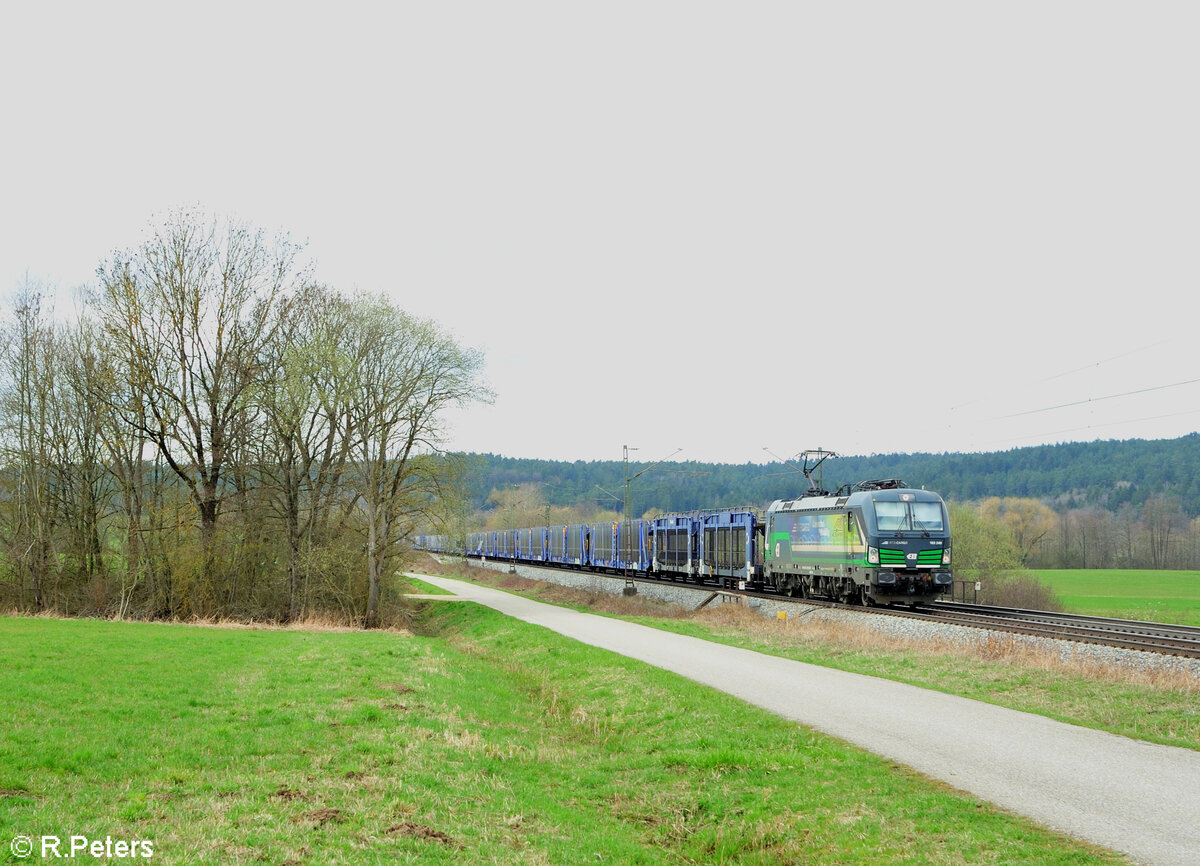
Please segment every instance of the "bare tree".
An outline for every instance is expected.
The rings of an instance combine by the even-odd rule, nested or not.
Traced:
[[[986,499],[981,508],[982,514],[987,518],[1001,522],[1008,527],[1025,563],[1029,561],[1048,534],[1053,530],[1055,523],[1055,513],[1050,507],[1036,499],[1012,497]]]
[[[42,609],[50,605],[46,588],[54,558],[54,511],[49,495],[51,487],[50,445],[47,433],[47,418],[55,368],[53,332],[43,309],[45,290],[27,279],[14,302],[15,323],[4,335],[4,373],[3,412],[5,420],[5,445],[13,488],[8,495],[12,510],[4,528],[4,538],[19,582],[18,597],[25,604],[27,586],[31,592],[33,608]]]
[[[1067,518],[1075,527],[1074,540],[1079,552],[1079,562],[1082,568],[1100,568],[1111,567],[1114,532],[1113,520],[1109,512],[1093,509],[1077,509],[1069,512]]]
[[[533,526],[544,522],[549,526],[548,514],[551,508],[546,501],[545,485],[539,482],[525,482],[498,489],[493,489],[486,500],[487,504],[493,506],[493,510],[486,523],[488,529],[514,529],[520,527]]]
[[[115,255],[98,269],[100,287],[96,310],[115,351],[120,352],[119,366],[130,387],[139,394],[138,411],[127,413],[126,420],[140,429],[188,491],[198,514],[207,595],[212,595],[214,533],[227,489],[224,485],[234,437],[242,425],[264,350],[278,320],[271,312],[281,296],[303,284],[303,274],[296,266],[298,248],[284,237],[268,241],[263,232],[232,221],[222,226],[187,210],[173,213],[136,250]]]
[[[1150,564],[1152,568],[1159,569],[1170,567],[1170,555],[1176,533],[1180,531],[1185,519],[1179,499],[1174,497],[1161,497],[1147,500],[1142,508],[1142,521],[1150,551]]]
[[[270,478],[270,492],[286,535],[288,564],[288,615],[292,620],[302,615],[308,582],[303,553],[327,538],[330,524],[351,513],[342,485],[354,431],[350,424],[351,383],[357,360],[349,343],[354,313],[348,300],[322,285],[309,285],[279,309],[280,323],[275,339],[266,346],[261,402],[267,428],[261,465]]]
[[[1116,529],[1115,536],[1117,544],[1116,563],[1117,567],[1131,567],[1136,563],[1137,519],[1137,512],[1133,505],[1127,502],[1119,507],[1114,518]]]
[[[439,460],[433,459],[439,447],[441,412],[451,406],[491,397],[477,380],[482,364],[481,353],[461,347],[432,322],[415,319],[393,307],[385,298],[363,298],[356,300],[355,353],[357,359],[349,424],[354,433],[352,455],[358,499],[366,525],[369,586],[365,617],[367,627],[377,626],[381,587],[397,543],[419,518],[431,512],[444,483]]]
[[[101,431],[107,412],[106,401],[96,383],[98,350],[95,332],[83,322],[72,326],[63,325],[55,330],[53,362],[56,368],[53,385],[46,396],[50,409],[45,419],[54,480],[52,494],[67,533],[62,553],[77,578],[89,588],[88,606],[102,612],[108,606],[102,522],[109,509],[113,477],[108,466]]]

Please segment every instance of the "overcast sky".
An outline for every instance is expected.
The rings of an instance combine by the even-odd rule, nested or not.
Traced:
[[[495,404],[453,416],[449,446],[472,451],[567,460],[620,459],[624,444],[638,448],[634,458],[757,462],[819,446],[848,454],[1001,450],[1058,441],[1175,437],[1200,429],[1200,355],[1196,342],[1200,264],[1200,8],[1195,2],[673,2],[114,3],[8,3],[0,13],[0,157],[0,291],[6,299],[29,277],[70,295],[114,249],[134,246],[157,216],[190,204],[303,239],[317,278],[345,290],[381,291],[485,353]]]

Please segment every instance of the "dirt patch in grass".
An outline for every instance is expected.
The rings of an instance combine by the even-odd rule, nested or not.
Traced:
[[[459,847],[453,838],[443,832],[427,826],[406,820],[387,828],[384,832],[390,835],[396,835],[425,840],[434,841],[452,847]]]
[[[296,816],[291,819],[293,823],[298,823],[306,821],[311,822],[316,826],[321,826],[332,821],[339,822],[343,821],[341,810],[336,808],[323,808]]]

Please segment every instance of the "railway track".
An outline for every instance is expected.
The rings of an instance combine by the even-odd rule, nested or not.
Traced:
[[[935,602],[915,608],[911,614],[936,621],[1022,634],[1200,659],[1200,628],[1140,621],[946,602]]]
[[[1200,658],[1200,628],[1141,621],[947,602],[933,602],[912,607],[864,607],[820,599],[795,599],[768,592],[739,592],[719,590],[723,594],[776,601],[785,600],[811,605],[917,619],[1016,634],[1191,658]]]

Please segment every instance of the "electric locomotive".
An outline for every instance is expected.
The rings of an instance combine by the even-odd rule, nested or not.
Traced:
[[[914,603],[949,591],[952,585],[951,556],[948,513],[939,494],[906,487],[902,481],[891,479],[844,486],[832,495],[816,489],[797,499],[775,501],[767,510],[764,523],[763,554],[763,582],[778,591],[796,597],[825,596],[849,603],[871,604]]]

